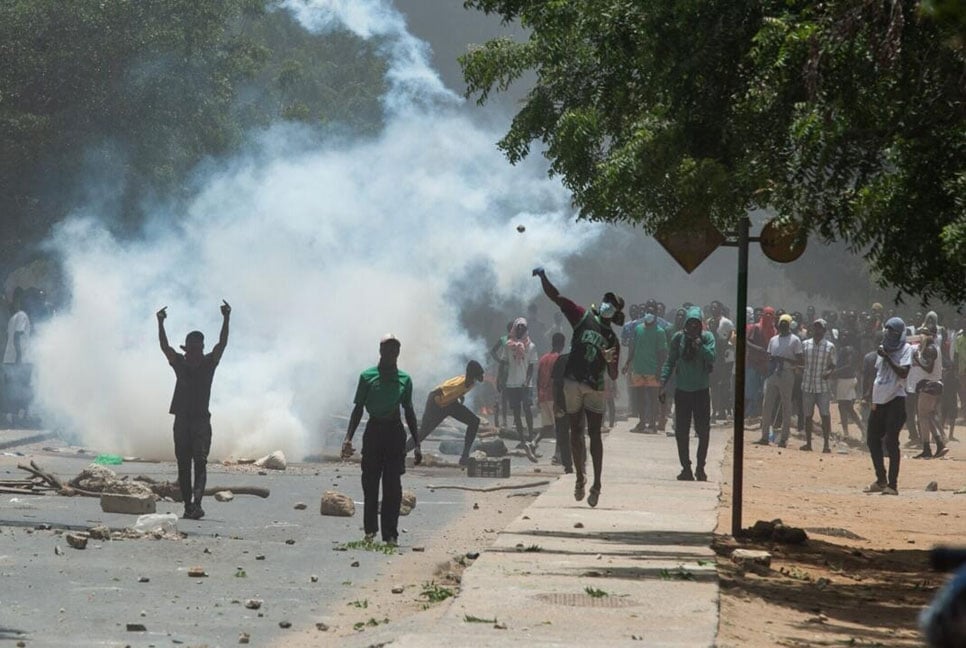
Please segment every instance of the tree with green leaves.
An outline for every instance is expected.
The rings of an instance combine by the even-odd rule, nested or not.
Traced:
[[[216,159],[236,151],[253,131],[277,122],[334,123],[351,132],[373,132],[381,125],[386,64],[376,47],[346,32],[311,34],[273,0],[71,0],[16,0],[0,3],[0,214],[0,272],[28,259],[33,248],[70,209],[93,204],[120,235],[137,232],[149,204],[173,204],[191,195],[190,176],[204,159]]]
[[[512,164],[527,156],[534,141],[542,144],[551,169],[571,192],[582,219],[634,223],[650,233],[666,227],[683,229],[704,216],[726,231],[752,210],[762,209],[801,223],[807,232],[823,241],[840,240],[867,258],[878,284],[922,300],[966,301],[966,127],[962,15],[938,0],[927,13],[910,1],[832,0],[820,3],[803,0],[598,0],[592,3],[566,0],[467,0],[464,5],[519,23],[530,31],[526,43],[496,38],[461,57],[468,94],[485,103],[491,92],[504,90],[528,72],[537,78],[500,146]]]

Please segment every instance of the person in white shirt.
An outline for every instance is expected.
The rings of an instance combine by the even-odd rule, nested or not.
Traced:
[[[939,406],[944,389],[943,376],[943,364],[940,352],[930,329],[922,328],[919,332],[920,343],[913,353],[912,363],[906,385],[912,385],[915,391],[917,403],[917,418],[922,440],[922,451],[913,458],[920,459],[940,458],[947,452],[943,430],[939,417]],[[934,440],[936,445],[936,454],[932,452],[930,439]]]
[[[778,443],[779,447],[786,447],[790,432],[792,412],[792,400],[795,381],[795,367],[803,363],[803,349],[801,340],[791,332],[792,316],[784,313],[779,319],[778,334],[772,337],[768,343],[767,349],[769,362],[769,372],[766,378],[762,422],[762,436],[756,443],[760,445],[768,445],[778,403],[781,402],[782,430]]]
[[[865,491],[893,495],[898,495],[897,483],[900,465],[899,433],[905,422],[906,414],[906,383],[912,363],[913,349],[906,339],[905,324],[901,318],[892,317],[885,324],[883,343],[877,348],[876,374],[872,389],[872,409],[868,422],[867,440],[876,479]],[[888,474],[884,462],[884,447],[889,457]]]
[[[508,371],[505,390],[508,404],[513,415],[515,426],[520,438],[519,448],[523,449],[530,461],[536,462],[535,453],[531,444],[533,439],[533,427],[531,387],[535,376],[538,357],[536,346],[530,341],[526,318],[518,317],[513,323],[506,343],[499,351],[499,359],[508,364]],[[527,431],[525,436],[521,415],[525,416]]]
[[[8,321],[6,345],[3,358],[4,399],[3,408],[12,424],[21,423],[27,418],[31,398],[30,385],[29,342],[31,331],[31,322],[23,307],[23,291],[19,287],[14,290],[12,302],[13,314]]]

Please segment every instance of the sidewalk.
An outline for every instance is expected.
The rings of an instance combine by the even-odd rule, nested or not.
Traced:
[[[718,583],[710,543],[716,520],[722,453],[731,432],[727,427],[712,428],[706,483],[675,481],[679,466],[673,437],[629,433],[630,423],[623,422],[604,438],[604,487],[596,510],[574,500],[572,475],[557,480],[516,520],[499,535],[494,545],[464,572],[460,594],[431,629],[399,637],[392,645],[409,647],[502,646],[713,646],[718,625]],[[589,596],[586,588],[608,593],[604,596]],[[467,616],[491,620],[487,622],[466,621]],[[697,441],[691,438],[692,461]],[[494,628],[493,618],[507,629]]]

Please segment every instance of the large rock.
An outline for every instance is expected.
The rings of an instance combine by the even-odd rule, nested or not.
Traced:
[[[277,470],[285,470],[287,467],[287,462],[284,454],[281,450],[277,450],[268,455],[259,459],[255,463],[256,466],[268,469]]]
[[[400,515],[409,515],[412,510],[416,507],[416,495],[414,491],[410,490],[403,490],[400,511]]]
[[[320,511],[321,515],[349,517],[353,516],[355,512],[355,504],[351,497],[337,491],[329,491],[322,494]]]
[[[735,549],[731,555],[731,561],[739,565],[752,565],[766,568],[770,567],[772,556],[768,551],[741,549]]]
[[[461,455],[465,444],[463,440],[449,439],[444,439],[439,442],[438,450],[442,455],[453,455],[457,456]]]
[[[498,438],[498,439],[487,440],[479,442],[477,447],[481,450],[489,457],[495,457],[497,458],[507,456],[508,450],[506,443],[503,440]]]
[[[219,491],[214,494],[214,499],[219,502],[228,502],[233,501],[234,495],[232,491],[228,490],[222,490],[224,491]]]
[[[117,513],[139,515],[154,513],[156,512],[156,502],[153,494],[148,494],[128,495],[113,493],[102,493],[100,500],[102,511],[112,513]]]
[[[151,495],[152,491],[149,485],[136,480],[121,479],[110,469],[98,464],[91,464],[69,482],[70,486],[87,491],[101,493],[110,493],[132,495]]]

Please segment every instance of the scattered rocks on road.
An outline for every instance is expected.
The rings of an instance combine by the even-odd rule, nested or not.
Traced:
[[[400,511],[400,515],[409,515],[416,506],[416,493],[412,490],[403,490]]]
[[[55,545],[54,550],[55,555],[59,555],[57,556],[63,555],[64,552],[62,550],[59,546],[60,545]]]
[[[808,537],[805,531],[801,528],[784,525],[780,519],[776,519],[769,521],[765,521],[759,520],[750,528],[743,529],[740,535],[758,541],[768,541],[783,544],[803,544],[807,542]]]
[[[392,594],[401,594],[404,592],[404,588],[401,586],[396,586],[391,589]]]
[[[238,643],[241,644],[250,644],[250,634],[246,632],[241,632],[239,636]]]
[[[200,578],[207,577],[208,575],[204,568],[200,566],[193,566],[188,569],[187,574],[189,577],[196,578]]]
[[[356,568],[360,566],[360,562],[358,561],[352,561],[354,562],[350,563],[350,567],[356,567]]]
[[[772,558],[772,554],[766,551],[743,549],[734,549],[731,555],[731,561],[740,566],[748,568],[768,570],[770,567]]]
[[[303,502],[299,502],[294,505],[294,509],[297,510],[303,510],[307,509],[307,504]]]
[[[144,624],[138,623],[129,623],[125,625],[128,632],[146,632],[146,628]]]
[[[66,541],[70,547],[80,550],[86,549],[88,540],[87,536],[79,534],[69,533],[64,536]]]
[[[248,599],[245,603],[245,607],[248,609],[256,610],[260,609],[263,603],[262,599]]]
[[[316,630],[324,632],[329,630],[329,626],[326,624],[322,622],[318,622],[314,625],[316,625]]]
[[[412,549],[413,552],[425,552],[425,547],[421,546],[413,546]]]
[[[214,494],[214,499],[219,502],[230,502],[234,500],[234,495],[232,491],[228,490],[219,491]]]
[[[580,522],[577,522],[572,526],[577,529],[581,529],[584,528],[584,524]]]
[[[88,536],[92,539],[106,541],[111,539],[111,531],[106,525],[97,525],[88,529]]]
[[[278,623],[279,627],[283,629],[287,629],[291,627],[292,623],[286,620],[283,620]]]
[[[287,461],[284,454],[281,450],[277,450],[255,461],[255,465],[258,467],[273,470],[285,471],[287,467]]]
[[[938,482],[936,481],[932,481],[926,486],[925,490],[928,492],[934,492],[938,491]]]
[[[156,513],[156,499],[154,493],[123,494],[105,492],[101,494],[100,501],[101,508],[103,512],[137,515],[151,514]]]
[[[321,515],[349,517],[354,516],[355,510],[355,504],[351,497],[340,492],[329,490],[322,494],[320,511]]]

